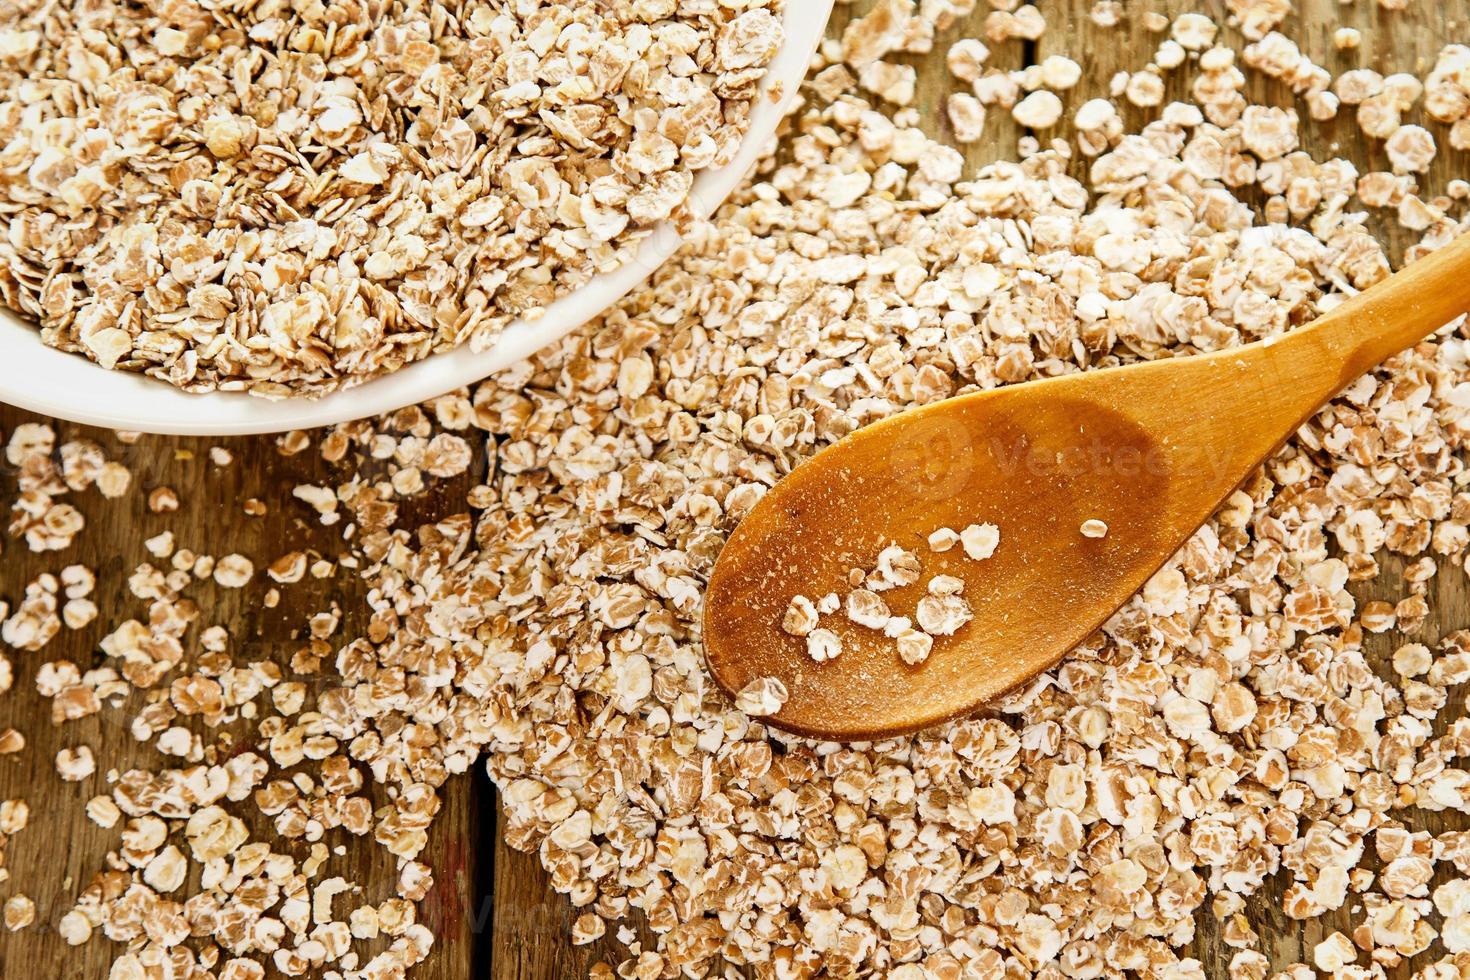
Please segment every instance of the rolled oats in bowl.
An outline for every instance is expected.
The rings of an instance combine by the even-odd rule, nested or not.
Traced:
[[[113,368],[142,372],[192,391],[245,390],[268,395],[324,393],[464,343],[485,347],[516,318],[533,319],[553,300],[622,264],[657,224],[680,217],[697,173],[729,162],[742,139],[759,82],[782,40],[779,0],[734,4],[670,0],[409,2],[264,2],[252,4],[18,4],[0,15],[0,301],[38,324],[44,342]]]

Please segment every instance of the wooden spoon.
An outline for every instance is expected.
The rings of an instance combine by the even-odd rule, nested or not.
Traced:
[[[768,722],[796,734],[839,740],[871,739],[909,732],[963,715],[1055,664],[1067,651],[1094,632],[1154,574],[1244,480],[1331,397],[1385,358],[1422,340],[1470,308],[1470,238],[1469,234],[1434,252],[1312,322],[1279,337],[1219,352],[1085,372],[961,396],[901,413],[859,430],[802,464],[770,490],[732,534],[713,570],[706,597],[703,638],[710,671],[721,688],[733,695],[759,677],[783,681],[790,698]],[[960,577],[975,617],[951,636],[936,638],[928,661],[911,668],[898,659],[894,640],[835,613],[820,620],[843,641],[841,655],[820,664],[807,655],[805,641],[782,630],[783,614],[792,596],[847,595],[849,569],[872,570],[879,551],[895,542],[924,563],[919,583],[881,593],[895,615],[912,616],[928,580],[937,573]],[[988,522],[1000,527],[1000,544],[990,559],[971,561],[960,547],[934,554],[926,543],[931,531]],[[1091,519],[1107,523],[1105,537],[1084,537],[1079,527]]]

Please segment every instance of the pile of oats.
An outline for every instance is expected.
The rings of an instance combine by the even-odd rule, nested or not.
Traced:
[[[841,596],[831,592],[814,601],[802,594],[791,597],[779,624],[786,634],[804,639],[808,656],[819,663],[834,659],[844,650],[840,634],[820,624],[822,616],[842,613],[845,621],[879,632],[893,641],[898,658],[912,666],[926,661],[932,649],[934,638],[953,635],[973,618],[973,610],[962,595],[966,583],[958,577],[941,574],[930,577],[910,616],[895,614],[881,593],[919,583],[924,569],[920,557],[892,543],[877,555],[875,569],[851,568],[847,577],[851,589]],[[956,543],[961,543],[968,559],[979,562],[991,557],[999,543],[1000,531],[994,524],[970,524],[961,534],[942,527],[928,536],[932,551],[946,552]]]
[[[485,346],[515,317],[535,318],[552,300],[620,264],[659,221],[680,216],[696,172],[728,162],[740,144],[759,81],[782,39],[778,0],[733,3],[620,0],[615,2],[295,3],[266,0],[227,8],[209,4],[18,4],[0,16],[0,174],[0,301],[37,322],[45,342],[112,368],[140,371],[191,391],[246,390],[261,394],[317,393],[366,379],[462,343]]]
[[[1313,113],[1246,103],[1244,70],[1303,79],[1299,93],[1407,99],[1406,83],[1318,79],[1275,38],[1289,5],[1231,0],[1231,26],[1190,13],[1159,24],[1160,56],[1114,83],[1117,100],[1153,105],[1162,71],[1186,72],[1192,101],[1166,104],[1135,132],[1109,99],[1074,105],[1074,141],[1023,139],[1016,159],[967,174],[957,153],[925,137],[914,108],[872,101],[912,90],[896,53],[945,43],[982,107],[1050,84],[985,67],[985,44],[952,36],[965,2],[889,0],[823,51],[781,152],[642,289],[595,324],[480,386],[383,419],[282,439],[283,453],[318,446],[343,472],[339,486],[300,486],[284,505],[344,531],[373,613],[364,636],[341,638],[331,609],[310,618],[311,647],[287,666],[238,655],[225,628],[188,632],[199,608],[183,594],[224,565],[226,586],[260,567],[282,589],[304,577],[305,553],[212,559],[160,541],[127,581],[147,615],[115,619],[102,668],[39,664],[63,594],[86,598],[79,572],[38,584],[4,624],[28,641],[0,675],[33,670],[63,719],[97,711],[134,685],[156,693],[130,727],[170,760],[153,771],[110,772],[98,747],[89,816],[119,833],[118,849],[60,924],[73,943],[99,932],[118,944],[114,980],[204,968],[227,980],[328,970],[349,978],[403,977],[434,940],[416,916],[434,875],[420,860],[445,780],[483,761],[501,789],[509,843],[536,851],[578,912],[570,941],[591,942],[613,927],[629,949],[619,977],[709,976],[721,959],[780,976],[1203,978],[1203,965],[1179,952],[1211,915],[1240,979],[1273,976],[1244,903],[1274,878],[1288,881],[1281,912],[1297,920],[1347,908],[1353,920],[1275,978],[1365,980],[1418,955],[1424,980],[1470,971],[1470,833],[1419,830],[1425,811],[1470,811],[1470,730],[1457,687],[1470,679],[1470,632],[1402,645],[1383,666],[1364,656],[1365,633],[1422,633],[1431,578],[1470,559],[1470,329],[1460,320],[1351,385],[1296,433],[1104,628],[1055,668],[974,716],[911,737],[848,745],[808,743],[761,724],[787,696],[779,678],[762,678],[730,703],[704,672],[700,642],[702,587],[728,533],[785,472],[862,424],[954,394],[1114,364],[1216,350],[1283,333],[1385,277],[1391,263],[1367,227],[1370,207],[1420,233],[1410,259],[1460,234],[1468,185],[1424,190],[1413,176],[1311,158],[1297,144]],[[22,537],[71,485],[49,429],[11,434],[24,485],[13,510]],[[374,836],[399,862],[396,896],[374,903],[330,869],[330,843],[344,833]],[[424,527],[402,527],[401,505],[473,462],[486,477]],[[1426,84],[1425,111],[1441,122],[1464,120],[1463,52],[1448,46]],[[186,719],[251,718],[261,740],[220,762]],[[1375,577],[1386,552],[1407,560],[1402,597],[1359,604],[1347,585]],[[995,11],[984,43],[1018,44],[1046,26],[1035,7]],[[930,540],[983,561],[999,537],[980,523]],[[843,608],[837,595],[791,604],[793,630]],[[76,451],[100,488],[127,489],[99,455]],[[30,903],[18,890],[5,904],[6,923],[24,929]],[[645,949],[623,921],[643,914],[658,940]],[[889,554],[879,574],[920,575],[905,555]],[[268,817],[275,836],[254,841],[241,815]],[[1126,13],[1106,0],[1092,12],[1099,31]],[[23,732],[4,732],[0,752],[26,751]],[[56,763],[69,775],[88,767],[80,752]],[[385,788],[392,803],[374,811],[367,787]],[[1412,131],[1393,153],[1423,150]],[[187,888],[181,861],[203,870]]]

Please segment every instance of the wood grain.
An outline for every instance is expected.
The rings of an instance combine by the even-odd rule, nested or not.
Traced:
[[[4,851],[12,879],[0,884],[0,899],[23,891],[38,902],[41,927],[0,936],[0,977],[103,979],[116,948],[102,938],[69,950],[50,927],[116,843],[116,832],[96,828],[82,816],[82,803],[104,785],[101,774],[79,785],[60,782],[51,759],[63,745],[93,744],[107,765],[159,765],[155,751],[137,745],[112,715],[54,729],[31,681],[40,662],[65,658],[87,667],[102,662],[95,648],[104,626],[123,609],[143,611],[122,583],[129,569],[147,556],[141,541],[168,527],[195,550],[268,556],[312,545],[331,557],[339,551],[336,533],[298,519],[305,512],[288,497],[293,484],[327,477],[315,449],[283,458],[270,437],[220,440],[146,438],[123,447],[109,434],[62,425],[63,438],[85,433],[129,465],[142,485],[172,485],[184,504],[176,515],[150,515],[138,495],[107,503],[94,492],[74,496],[88,519],[87,530],[67,552],[38,556],[7,539],[0,554],[0,598],[14,602],[34,575],[76,562],[99,568],[98,601],[104,616],[91,628],[58,636],[41,654],[15,654],[17,686],[0,700],[0,729],[16,726],[31,738],[24,753],[0,759],[0,800],[23,796],[32,806],[32,822]],[[551,892],[535,856],[511,851],[497,833],[493,791],[482,773],[452,780],[425,859],[436,868],[437,886],[423,913],[440,939],[431,960],[415,974],[422,980],[555,980],[583,976],[591,964],[621,956],[611,935],[588,947],[574,948],[566,939],[572,918],[563,898]],[[1299,0],[1284,28],[1316,62],[1336,71],[1357,66],[1424,73],[1442,43],[1466,39],[1470,0],[1414,3],[1395,13],[1369,1]],[[1069,110],[1104,92],[1115,71],[1141,69],[1162,37],[1144,28],[1142,13],[1202,10],[1224,23],[1224,0],[1161,0],[1131,5],[1120,27],[1100,32],[1087,19],[1093,0],[1041,0],[1049,31],[1037,43],[992,45],[991,66],[1014,68],[1060,52],[1083,63],[1083,82],[1064,98]],[[277,610],[261,606],[264,582],[238,592],[201,587],[196,591],[207,622],[226,623],[255,656],[289,660],[307,615],[336,597],[346,614],[339,635],[350,636],[362,625],[352,575],[292,588]],[[1278,967],[1310,955],[1311,946],[1350,918],[1345,912],[1302,924],[1281,917],[1279,879],[1249,904],[1247,915],[1262,936],[1263,949]],[[923,128],[942,139],[950,134],[943,99],[956,88],[942,62],[950,42],[980,33],[989,5],[981,3],[973,17],[942,32],[932,54],[902,58],[920,69],[918,107]],[[1447,568],[1430,583],[1431,617],[1418,635],[1391,632],[1367,638],[1368,651],[1380,660],[1408,639],[1428,642],[1470,623],[1470,590],[1459,568]],[[1313,152],[1345,154],[1363,171],[1386,168],[1382,147],[1365,145],[1348,113],[1333,125],[1303,124],[1304,146]],[[380,899],[391,891],[392,867],[376,844],[349,840],[344,874],[370,883]],[[973,167],[1012,156],[1020,130],[1004,112],[991,111],[983,140],[962,149]],[[1224,978],[1233,950],[1220,939],[1219,923],[1204,909],[1191,952],[1205,963],[1208,976]],[[1403,597],[1402,563],[1389,559],[1379,579],[1353,587],[1359,599]],[[1443,150],[1425,184],[1440,188],[1450,176],[1465,176],[1466,158],[1447,149],[1444,127],[1430,126]],[[1251,100],[1294,104],[1285,87],[1248,73]],[[418,503],[419,517],[443,516],[461,508],[462,494],[444,493]],[[1414,825],[1434,831],[1470,827],[1463,815],[1414,813]],[[1356,52],[1335,52],[1330,33],[1341,25],[1361,29],[1364,43]],[[1389,218],[1373,224],[1397,256],[1408,239]],[[829,33],[839,36],[844,23],[872,5],[870,0],[839,6]],[[213,470],[205,454],[214,444],[229,446],[237,460],[228,470]],[[268,501],[272,514],[260,520],[244,518],[239,503],[250,495]],[[6,433],[30,415],[0,407],[0,429]],[[16,474],[0,467],[0,496],[11,497]],[[1185,94],[1183,74],[1170,75],[1169,97]],[[1147,120],[1151,112],[1130,111],[1131,126]]]

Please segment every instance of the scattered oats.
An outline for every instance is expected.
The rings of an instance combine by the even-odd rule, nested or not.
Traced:
[[[1154,107],[1162,104],[1165,93],[1165,87],[1162,79],[1157,73],[1146,70],[1132,73],[1128,79],[1122,93],[1132,105],[1140,107]]]
[[[1432,69],[1425,79],[1425,111],[1432,119],[1450,126],[1448,141],[1453,148],[1462,150],[1470,148],[1470,46],[1459,44],[1447,44],[1441,50]]]
[[[1409,112],[1424,92],[1424,84],[1414,75],[1401,72],[1386,76],[1383,81],[1383,94],[1390,97],[1400,112]]]
[[[825,628],[815,628],[806,635],[806,651],[813,660],[819,663],[836,658],[842,651],[841,638],[834,632]]]
[[[926,661],[932,649],[933,639],[928,633],[908,628],[896,637],[898,655],[903,662],[910,665],[916,665]]]
[[[29,818],[30,808],[24,799],[13,799],[0,802],[0,833],[10,837],[21,832],[27,825]]]
[[[983,136],[986,111],[984,106],[972,94],[960,92],[949,95],[946,105],[948,117],[955,140],[966,145],[977,141]]]
[[[1343,104],[1355,106],[1384,92],[1384,80],[1381,74],[1371,69],[1352,69],[1341,74],[1333,81],[1332,88]]]
[[[1012,110],[1012,115],[1016,122],[1024,127],[1032,129],[1049,129],[1060,121],[1063,108],[1061,100],[1052,92],[1045,90],[1039,90],[1028,95],[1017,103]]]
[[[938,553],[947,552],[962,540],[960,534],[947,527],[941,527],[928,535],[927,543],[931,551]]]
[[[881,630],[885,627],[891,615],[888,605],[880,596],[868,589],[860,588],[852,590],[847,596],[845,603],[845,614],[849,620],[859,625]]]
[[[276,449],[278,454],[284,457],[290,457],[301,453],[311,446],[312,440],[310,433],[300,430],[291,430],[277,437],[276,442]]]
[[[68,600],[61,608],[61,620],[69,629],[78,630],[83,628],[95,620],[98,614],[98,609],[96,605],[91,599],[83,597]]]
[[[1087,132],[1105,129],[1109,124],[1118,118],[1116,109],[1112,103],[1105,99],[1093,99],[1083,104],[1077,111],[1074,117],[1074,124],[1079,131]]]
[[[65,913],[58,922],[57,927],[58,933],[66,944],[70,946],[79,946],[85,944],[91,937],[93,930],[92,924],[84,913],[77,909],[72,909]]]
[[[985,106],[995,106],[1008,109],[1014,106],[1021,97],[1021,87],[1016,76],[1010,73],[992,72],[981,77],[971,87],[977,99]]]
[[[208,806],[195,811],[188,819],[185,833],[196,861],[205,862],[225,856],[233,852],[248,839],[248,833],[242,821],[228,814],[218,806]]]
[[[1322,91],[1308,94],[1307,101],[1311,118],[1317,121],[1327,121],[1335,118],[1340,106],[1340,102],[1337,96],[1330,92]]]
[[[883,632],[886,637],[897,638],[912,629],[912,621],[909,617],[899,616],[891,616],[883,627]]]
[[[218,559],[213,568],[213,578],[220,585],[227,588],[241,588],[249,582],[254,573],[254,566],[250,560],[239,554],[231,554]]]
[[[97,796],[89,800],[86,806],[87,816],[97,825],[104,828],[113,828],[121,817],[121,811],[113,800],[107,796]]]
[[[1034,5],[1026,4],[1011,10],[993,10],[985,21],[986,37],[994,43],[1000,43],[1011,38],[1034,41],[1038,40],[1045,31],[1046,23],[1044,17]]]
[[[1275,27],[1290,14],[1292,8],[1289,0],[1227,0],[1226,5],[1242,33],[1251,40],[1258,40]]]
[[[1171,28],[1171,37],[1188,51],[1198,52],[1210,47],[1214,42],[1218,29],[1214,21],[1202,14],[1189,12],[1179,15],[1174,21]]]
[[[1089,10],[1089,18],[1094,25],[1100,28],[1106,29],[1114,27],[1121,21],[1123,12],[1123,4],[1118,0],[1096,0]]]
[[[398,978],[428,952],[426,842],[445,780],[482,760],[498,786],[515,846],[538,850],[556,885],[579,903],[570,934],[635,939],[623,920],[643,911],[655,938],[597,978],[707,975],[716,952],[757,972],[948,977],[1043,973],[1200,979],[1204,967],[1179,955],[1200,916],[1213,913],[1233,954],[1231,977],[1269,976],[1244,900],[1282,879],[1287,917],[1341,910],[1344,931],[1309,954],[1352,980],[1434,945],[1436,980],[1470,947],[1470,838],[1413,829],[1423,812],[1470,808],[1459,685],[1470,682],[1470,633],[1399,647],[1387,676],[1363,654],[1364,633],[1426,625],[1431,568],[1458,575],[1470,543],[1470,496],[1462,486],[1470,382],[1465,325],[1455,323],[1351,385],[1299,430],[1121,611],[1054,669],[970,717],[912,737],[841,747],[770,734],[711,697],[698,640],[703,578],[726,536],[775,479],[861,424],[954,394],[1082,369],[1216,350],[1284,333],[1384,277],[1391,263],[1355,208],[1384,207],[1412,231],[1411,258],[1458,233],[1470,185],[1312,158],[1307,129],[1345,104],[1394,145],[1419,101],[1453,148],[1470,142],[1469,48],[1446,44],[1428,78],[1325,72],[1280,32],[1282,0],[1230,0],[1229,18],[1253,43],[1189,13],[1107,85],[1116,99],[1159,99],[1171,64],[1189,101],[1163,104],[1134,132],[1107,99],[1078,106],[1074,144],[1026,138],[1021,157],[975,172],[919,129],[919,107],[878,106],[859,86],[905,88],[907,72],[872,66],[946,42],[962,2],[885,0],[872,38],[827,44],[776,156],[646,284],[597,322],[482,384],[388,416],[281,438],[283,455],[317,446],[336,476],[296,496],[347,542],[329,561],[294,540],[273,549],[284,578],[342,568],[363,576],[365,609],[311,613],[286,665],[254,660],[182,592],[228,563],[182,550],[129,573],[127,601],[87,669],[41,654],[35,676],[58,717],[151,692],[126,730],[163,754],[157,771],[113,772],[86,810],[122,843],[59,927],[68,943],[100,928],[118,941],[116,980],[168,973],[262,980],[268,963],[298,974]],[[232,339],[200,367],[172,346],[117,366],[176,371],[175,382],[212,384],[242,356],[238,337],[271,346],[313,309],[247,309],[219,280],[246,274],[285,298],[318,292],[346,336],[367,329],[371,347],[313,346],[321,380],[361,377],[390,338],[413,360],[463,328],[466,272],[485,284],[484,323],[547,298],[527,249],[579,249],[536,215],[599,230],[666,206],[662,174],[717,156],[722,146],[679,130],[701,109],[712,127],[755,77],[719,69],[740,47],[682,29],[686,15],[762,29],[765,4],[638,1],[626,31],[647,39],[652,66],[587,48],[586,23],[550,25],[505,58],[516,17],[464,9],[367,27],[296,4],[288,20],[247,4],[219,31],[185,11],[128,47],[56,8],[73,32],[0,32],[0,65],[36,90],[13,109],[11,188],[65,201],[34,184],[124,152],[127,167],[99,166],[64,193],[79,201],[113,174],[180,207],[165,221],[91,227],[85,215],[119,216],[112,193],[61,218],[74,250],[136,230],[146,273],[112,298],[98,264],[51,276],[29,200],[3,243],[26,303],[44,282],[66,337],[93,336],[95,357],[168,304],[220,317],[159,331],[197,351],[207,335]],[[557,169],[495,156],[487,124],[514,102],[554,155],[599,80],[669,86],[603,120],[624,135],[613,179]],[[38,425],[12,433],[13,535],[50,548],[62,493],[109,486],[101,450]],[[941,628],[970,615],[959,577],[933,576],[913,611],[885,591],[924,571],[894,544],[851,583],[893,608],[880,626],[900,665],[923,662]],[[174,100],[168,51],[236,53],[236,33],[301,51],[249,75],[293,97],[248,110],[233,80],[180,70],[195,94]],[[40,650],[94,585],[67,571],[36,577],[1,615],[5,639]],[[398,895],[333,915],[337,827],[395,856]],[[984,48],[960,42],[949,59],[979,105],[1007,109],[1069,75],[986,69]],[[226,249],[216,211],[255,236],[248,271],[181,255],[173,236],[204,228]],[[540,172],[513,182],[513,213],[435,198],[434,188],[518,165]],[[467,510],[418,527],[402,494],[468,473]],[[998,44],[1045,26],[1036,9],[999,2],[978,14]],[[1379,575],[1385,553],[1407,557],[1406,595],[1360,603],[1351,590]],[[1247,102],[1246,70],[1277,80],[1305,101],[1303,115]],[[363,134],[388,126],[428,147],[410,160]],[[257,744],[218,745],[207,733],[238,717]],[[484,256],[440,260],[457,236],[506,253]],[[161,155],[150,124],[198,138]],[[270,167],[281,179],[239,198],[240,178]],[[842,611],[835,592],[811,601],[807,621]],[[202,867],[172,890],[178,864],[169,847]],[[270,839],[252,841],[243,821],[259,814]],[[467,65],[484,89],[456,98]],[[1279,980],[1306,980],[1307,966],[1283,963]],[[361,963],[351,939],[383,939]],[[780,711],[764,687],[741,700]],[[313,370],[290,344],[284,370]],[[475,155],[446,168],[452,142]]]
[[[859,74],[859,80],[863,88],[884,101],[900,106],[906,106],[912,103],[916,95],[917,73],[914,67],[890,62],[878,61],[864,67]]]
[[[897,588],[909,586],[917,582],[922,574],[922,566],[918,556],[893,543],[879,553],[877,560],[877,572],[882,584],[886,588]]]
[[[1244,110],[1240,122],[1242,143],[1262,161],[1274,160],[1284,156],[1296,149],[1298,142],[1297,130],[1298,118],[1295,110],[1258,106],[1249,106]]]
[[[132,475],[122,463],[112,463],[104,463],[97,475],[97,490],[102,495],[110,500],[115,500],[128,492],[128,487],[132,482]]]
[[[772,677],[758,677],[741,689],[735,701],[736,707],[747,714],[756,717],[770,716],[779,712],[789,697],[788,689],[779,679]],[[830,633],[830,631],[821,630],[816,632]]]
[[[175,891],[183,885],[188,873],[188,864],[182,852],[176,846],[168,845],[163,849],[144,867],[142,875],[144,882],[156,891],[162,893],[169,893]]]
[[[963,580],[955,576],[939,575],[933,577],[926,586],[927,591],[933,595],[941,596],[961,594],[964,590],[965,584]]]
[[[864,16],[853,19],[846,27],[841,38],[841,59],[856,68],[860,69],[879,60],[902,47],[906,39],[912,12],[912,0],[880,0]]]
[[[573,923],[570,937],[573,945],[584,945],[594,942],[606,934],[606,921],[594,913],[588,912],[580,915]]]
[[[379,917],[378,910],[372,906],[361,906],[349,913],[349,923],[351,935],[356,939],[367,940],[375,939],[379,934]]]
[[[783,617],[781,626],[784,632],[797,637],[804,637],[811,633],[818,621],[818,615],[815,605],[804,595],[796,595],[790,601]]]
[[[1436,152],[1436,146],[1432,134],[1422,127],[1414,125],[1399,126],[1386,141],[1385,150],[1395,173],[1422,173],[1428,170]]]
[[[279,583],[291,583],[300,582],[306,574],[308,557],[304,551],[293,551],[282,556],[267,567],[267,575],[273,581]]]
[[[1096,539],[1100,539],[1106,536],[1109,529],[1106,523],[1097,519],[1087,519],[1080,526],[1080,532],[1084,537]]]
[[[1254,720],[1258,713],[1258,703],[1251,691],[1242,684],[1233,682],[1218,686],[1211,707],[1211,715],[1216,727],[1220,732],[1233,733],[1242,730]]]
[[[1391,94],[1385,91],[1364,99],[1357,106],[1356,118],[1359,126],[1363,133],[1373,139],[1386,140],[1399,130],[1401,125],[1401,115],[1395,99]]]
[[[473,454],[469,444],[463,437],[449,433],[440,433],[432,438],[424,449],[423,458],[423,469],[431,476],[442,479],[452,478],[465,472],[472,462]]]
[[[1210,730],[1212,719],[1206,706],[1193,698],[1178,696],[1169,701],[1164,707],[1163,716],[1171,734],[1179,738],[1187,739],[1203,735]]]
[[[58,751],[55,758],[56,770],[63,781],[76,782],[86,779],[96,772],[96,762],[92,751],[87,745],[74,748],[64,748]]]
[[[1162,41],[1154,54],[1153,63],[1163,70],[1171,70],[1185,63],[1188,57],[1188,51],[1183,46],[1173,39]]]
[[[8,931],[15,932],[25,928],[33,924],[36,917],[36,909],[33,901],[25,895],[15,895],[5,901],[3,909],[4,924]]]
[[[1393,652],[1392,659],[1394,670],[1404,677],[1418,677],[1428,672],[1433,662],[1432,656],[1427,646],[1417,643],[1409,643],[1401,646]]]
[[[926,595],[918,601],[915,618],[920,628],[926,633],[932,636],[947,636],[953,634],[973,618],[973,612],[969,605],[961,595],[954,593]]]
[[[1348,936],[1339,931],[1335,931],[1313,947],[1313,962],[1319,969],[1330,972],[1338,971],[1357,960],[1358,950]]]
[[[176,493],[172,488],[165,486],[159,486],[149,492],[147,500],[148,509],[154,513],[166,513],[178,511],[179,506],[179,500]]]
[[[1060,55],[1050,55],[1040,63],[1040,79],[1043,86],[1054,91],[1064,91],[1072,88],[1081,80],[1082,70],[1078,63],[1067,57]]]
[[[984,43],[974,38],[964,38],[951,45],[947,54],[947,65],[950,72],[956,79],[966,83],[974,83],[979,79],[990,52]]]
[[[335,492],[329,488],[305,484],[295,486],[292,492],[293,497],[302,500],[315,509],[320,516],[322,525],[330,525],[337,522],[339,501]]]
[[[1000,531],[996,525],[989,523],[968,525],[959,535],[961,545],[967,556],[972,560],[978,561],[985,560],[993,556],[1000,541]]]
[[[1155,574],[1145,585],[1141,595],[1144,603],[1155,614],[1168,616],[1183,610],[1188,600],[1188,586],[1184,575],[1178,567],[1166,567]]]

